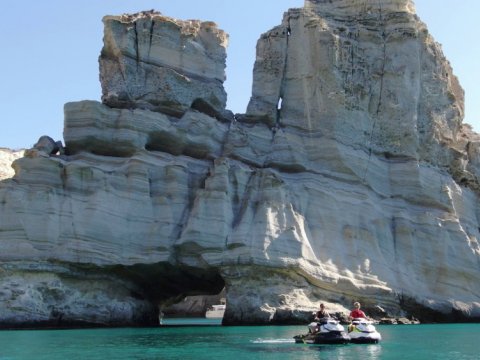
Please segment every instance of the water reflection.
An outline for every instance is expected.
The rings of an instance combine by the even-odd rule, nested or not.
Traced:
[[[374,360],[381,359],[382,352],[382,348],[380,344],[365,345],[357,344],[348,344],[344,345],[317,345],[307,347],[311,351],[319,352],[329,357],[321,357],[322,360],[325,359],[352,360],[352,359],[361,360]]]

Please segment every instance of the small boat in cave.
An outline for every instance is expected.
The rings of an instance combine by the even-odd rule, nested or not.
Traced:
[[[226,308],[225,299],[221,299],[221,304],[213,305],[208,309],[207,310],[205,316],[207,318],[223,318],[225,311]]]

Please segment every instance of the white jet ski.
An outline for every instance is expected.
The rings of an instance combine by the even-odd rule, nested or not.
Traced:
[[[381,339],[381,335],[376,329],[372,322],[364,318],[356,318],[352,320],[352,324],[348,328],[348,334],[352,343],[378,343]]]
[[[309,331],[306,335],[298,335],[294,336],[295,341],[296,343],[315,344],[345,344],[350,342],[350,338],[345,331],[344,327],[336,320],[332,318],[323,318],[317,322],[313,322],[308,325]]]

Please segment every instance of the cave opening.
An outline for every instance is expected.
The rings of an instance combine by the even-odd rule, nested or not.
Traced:
[[[134,284],[138,291],[131,295],[137,298],[141,298],[151,303],[158,313],[153,315],[161,322],[162,318],[174,317],[183,318],[205,318],[207,309],[226,301],[225,282],[217,268],[200,268],[185,266],[177,266],[167,263],[158,263],[156,264],[138,264],[131,266],[115,266],[114,273]]]
[[[224,287],[218,294],[212,294],[206,293],[195,295],[189,295],[184,297],[179,301],[172,304],[165,304],[159,305],[159,319],[160,325],[167,325],[171,324],[171,320],[182,320],[189,322],[197,323],[208,322],[208,324],[216,324],[220,325],[223,319],[224,313],[226,309],[226,293]]]

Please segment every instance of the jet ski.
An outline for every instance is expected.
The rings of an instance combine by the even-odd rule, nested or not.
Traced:
[[[317,322],[313,322],[308,325],[309,332],[307,334],[294,336],[295,341],[296,343],[315,344],[345,344],[351,341],[344,328],[336,319],[330,318],[323,318]]]
[[[381,339],[381,335],[376,329],[372,322],[364,318],[354,318],[348,328],[348,334],[352,343],[378,343]]]

